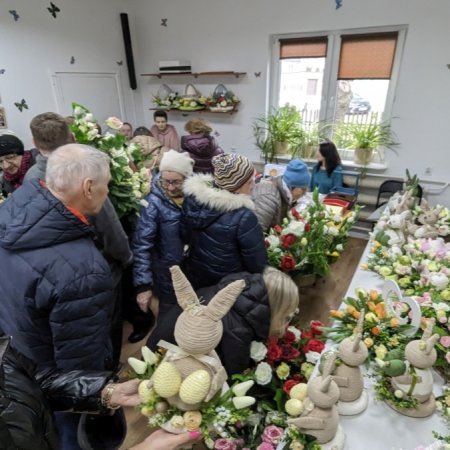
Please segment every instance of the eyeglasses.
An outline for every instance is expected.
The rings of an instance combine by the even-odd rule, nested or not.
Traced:
[[[10,162],[16,159],[16,158],[21,155],[14,154],[10,154],[12,155],[7,155],[3,157],[0,157],[0,165],[1,165],[5,162]]]
[[[176,188],[180,188],[183,184],[183,180],[166,180],[161,178],[160,181],[162,186],[165,188],[172,186]]]

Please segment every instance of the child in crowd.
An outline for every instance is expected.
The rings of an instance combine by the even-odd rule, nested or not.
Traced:
[[[177,151],[181,150],[180,149],[180,140],[175,127],[167,123],[168,121],[168,117],[166,112],[162,110],[157,110],[154,114],[154,119],[155,123],[150,130],[153,136],[164,146]]]
[[[185,126],[185,130],[190,134],[181,137],[181,149],[189,153],[191,157],[195,161],[194,168],[194,172],[211,173],[213,172],[213,167],[211,161],[213,157],[224,153],[213,136],[211,136],[212,129],[203,119],[196,118],[188,121]]]

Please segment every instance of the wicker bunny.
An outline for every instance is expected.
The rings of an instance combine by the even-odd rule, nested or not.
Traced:
[[[227,374],[217,354],[214,350],[222,338],[223,330],[221,319],[230,309],[245,286],[245,282],[241,280],[233,282],[217,293],[207,306],[201,305],[197,296],[190,284],[178,266],[173,266],[171,270],[173,283],[178,302],[183,311],[177,320],[174,331],[175,339],[179,347],[160,340],[159,345],[168,349],[167,353],[150,380],[149,387],[153,387],[156,393],[167,400],[167,402],[185,411],[198,409],[202,401],[209,401],[222,387],[227,378]]]
[[[353,415],[362,412],[367,406],[367,394],[363,395],[364,383],[360,367],[365,361],[368,355],[368,351],[366,346],[362,341],[362,330],[364,315],[364,310],[362,310],[355,332],[352,336],[348,337],[341,342],[338,347],[338,356],[341,362],[335,369],[333,373],[333,379],[337,384],[340,390],[340,394],[338,406],[338,410],[341,415]]]
[[[405,374],[391,378],[391,382],[392,386],[395,391],[401,391],[405,396],[409,396],[418,400],[418,405],[414,408],[405,409],[397,408],[395,404],[389,403],[389,405],[402,414],[412,417],[426,417],[432,414],[435,408],[435,400],[432,392],[433,386],[433,379],[431,369],[437,358],[437,354],[434,347],[439,339],[439,334],[432,335],[432,331],[434,324],[434,320],[430,320],[423,334],[422,339],[409,342],[405,348],[406,368]]]
[[[342,450],[345,438],[342,431],[339,426],[339,417],[336,405],[340,394],[338,386],[332,379],[331,372],[334,365],[336,355],[332,354],[327,360],[323,370],[323,374],[309,380],[307,387],[307,396],[304,401],[304,412],[299,418],[288,419],[288,424],[297,426],[302,433],[308,434],[314,436],[319,444],[324,448],[323,444],[329,444],[331,449]]]

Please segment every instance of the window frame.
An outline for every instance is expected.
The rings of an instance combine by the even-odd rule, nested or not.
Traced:
[[[280,39],[328,37],[328,41],[325,67],[323,75],[323,82],[321,96],[319,121],[326,123],[332,123],[334,119],[336,100],[337,85],[339,80],[337,79],[339,64],[341,41],[341,35],[364,34],[372,34],[390,32],[398,32],[397,43],[385,106],[382,117],[383,122],[392,120],[392,112],[394,104],[400,69],[408,27],[407,25],[392,25],[392,26],[357,28],[310,32],[295,33],[271,35],[270,39],[271,49],[271,59],[269,69],[269,93],[268,106],[278,106],[281,75],[280,43]]]

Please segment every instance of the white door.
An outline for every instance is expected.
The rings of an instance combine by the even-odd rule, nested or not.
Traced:
[[[66,116],[72,115],[72,102],[78,103],[89,109],[102,127],[103,129],[105,121],[108,117],[115,116],[120,118],[124,117],[124,109],[120,86],[119,74],[114,72],[53,72],[52,77],[58,111],[61,115]]]

